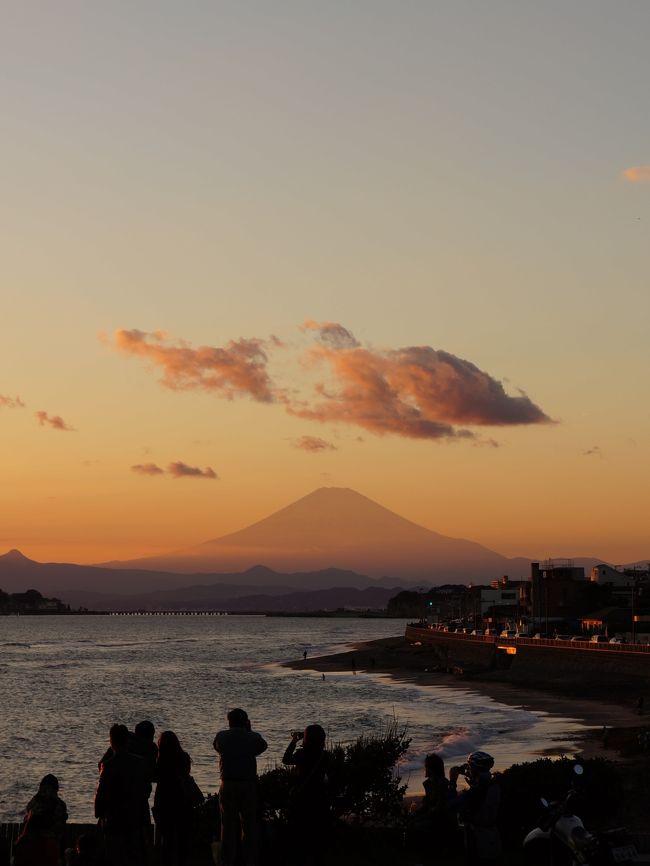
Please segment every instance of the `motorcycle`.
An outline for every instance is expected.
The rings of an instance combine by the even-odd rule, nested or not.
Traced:
[[[537,827],[527,834],[523,843],[526,866],[609,866],[634,863],[637,855],[636,847],[630,843],[624,828],[600,833],[593,833],[587,830],[579,816],[573,811],[578,794],[576,783],[585,772],[581,764],[575,764],[573,770],[575,777],[564,799],[550,803],[542,797],[541,802],[543,810]]]

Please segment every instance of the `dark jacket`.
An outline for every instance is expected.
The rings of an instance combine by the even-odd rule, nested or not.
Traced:
[[[233,727],[216,734],[213,745],[219,756],[220,776],[223,781],[255,781],[257,777],[256,757],[267,749],[267,743],[259,734],[245,728]]]
[[[95,817],[102,820],[105,829],[119,832],[130,830],[149,822],[148,803],[148,794],[150,789],[145,762],[137,756],[123,751],[103,763],[95,797]]]
[[[304,748],[296,749],[296,740],[291,740],[283,756],[282,763],[286,765],[293,765],[296,769],[296,787],[300,787],[306,793],[311,790],[315,790],[325,785],[325,778],[327,773],[329,761],[329,754],[325,749],[312,750]]]
[[[187,822],[190,818],[191,812],[191,805],[187,802],[185,787],[191,771],[191,760],[189,755],[183,751],[176,760],[167,761],[159,760],[157,766],[157,784],[154,798],[153,813],[156,824],[174,824]]]

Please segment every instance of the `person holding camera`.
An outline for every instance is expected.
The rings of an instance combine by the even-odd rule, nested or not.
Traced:
[[[304,732],[294,731],[283,757],[282,762],[295,768],[293,782],[289,797],[289,815],[290,845],[294,862],[302,864],[316,864],[320,862],[326,836],[329,813],[329,805],[327,787],[327,773],[329,761],[329,754],[325,748],[326,736],[324,729],[319,724],[313,724],[306,727]],[[302,739],[302,747],[297,750],[297,745]]]
[[[494,758],[486,752],[477,751],[470,754],[466,764],[451,768],[449,773],[450,789],[449,809],[457,813],[464,827],[464,837],[467,866],[479,866],[483,864],[495,863],[501,856],[501,842],[497,824],[500,801],[500,787],[492,775],[491,770],[494,764]],[[460,775],[464,776],[469,786],[467,790],[457,793],[457,782]]]

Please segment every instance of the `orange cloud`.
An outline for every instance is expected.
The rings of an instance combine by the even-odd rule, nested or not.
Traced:
[[[72,432],[76,429],[66,424],[67,423],[59,416],[51,416],[46,412],[41,410],[36,412],[35,415],[40,426],[49,426],[56,430]]]
[[[155,464],[151,463],[147,463],[143,464],[136,464],[131,466],[131,471],[136,472],[134,473],[150,476],[154,476],[163,474],[164,470]]]
[[[191,477],[218,480],[218,475],[211,467],[207,467],[203,470],[198,467],[193,467],[179,461],[168,464],[167,472],[176,478]]]
[[[623,176],[628,182],[635,183],[650,183],[650,165],[630,167],[623,171]]]
[[[13,398],[9,397],[10,396],[0,394],[0,409],[1,407],[12,409],[25,407],[25,403],[17,396]]]
[[[443,351],[426,346],[404,348],[377,352],[346,341],[345,348],[322,344],[311,353],[329,366],[334,383],[332,388],[321,382],[315,387],[320,399],[312,405],[301,403],[288,404],[287,411],[301,418],[323,422],[341,422],[355,425],[378,434],[395,434],[411,438],[438,439],[476,438],[472,432],[455,426],[460,424],[500,426],[551,422],[548,416],[524,394],[509,396],[499,382],[470,362]]]
[[[335,445],[319,437],[305,435],[293,441],[294,447],[304,450],[310,453],[316,453],[328,450],[337,450]]]
[[[171,346],[166,343],[167,335],[163,331],[147,332],[120,329],[115,332],[115,346],[126,354],[143,358],[162,370],[162,384],[173,390],[203,389],[228,399],[245,394],[259,402],[271,402],[274,398],[272,383],[267,371],[266,341],[256,339],[242,339],[228,342],[225,347],[202,346],[195,349],[183,341]]]
[[[318,337],[321,343],[337,349],[350,348],[358,347],[360,344],[351,332],[339,323],[329,322],[323,322],[319,323],[307,318],[302,326],[302,330],[310,330],[318,332]]]

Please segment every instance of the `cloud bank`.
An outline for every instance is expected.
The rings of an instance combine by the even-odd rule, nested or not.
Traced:
[[[40,426],[49,426],[53,429],[68,432],[72,432],[76,429],[67,424],[59,415],[51,416],[46,412],[41,410],[34,413]]]
[[[125,354],[145,359],[162,371],[161,383],[172,390],[203,389],[228,399],[238,396],[247,396],[259,402],[271,402],[274,398],[272,383],[267,370],[268,359],[265,341],[257,339],[242,339],[231,341],[224,347],[201,346],[195,349],[183,341],[169,345],[166,333],[161,331],[145,332],[136,329],[128,330],[119,329],[115,332],[114,339],[116,348]]]
[[[352,332],[337,322],[306,320],[300,330],[313,336],[309,349],[293,359],[311,362],[299,365],[303,379],[280,388],[272,381],[268,368],[270,349],[287,346],[275,338],[230,340],[225,347],[192,347],[184,341],[170,342],[164,331],[117,330],[114,344],[123,353],[144,359],[162,372],[161,383],[172,390],[202,389],[227,399],[245,395],[258,402],[275,402],[291,415],[312,422],[344,424],[378,434],[430,440],[469,440],[484,445],[484,440],[467,427],[528,425],[551,423],[551,418],[522,391],[510,396],[501,382],[468,360],[429,346],[377,349],[362,345]],[[294,441],[295,447],[314,452],[335,447],[318,437],[304,437]],[[212,477],[204,471],[178,463],[181,468],[168,471],[176,477]],[[311,393],[305,394],[304,371],[322,370],[326,371]],[[498,447],[494,439],[487,443]]]
[[[623,176],[628,182],[635,183],[650,183],[650,165],[644,165],[642,166],[636,166],[627,168],[623,172]]]

